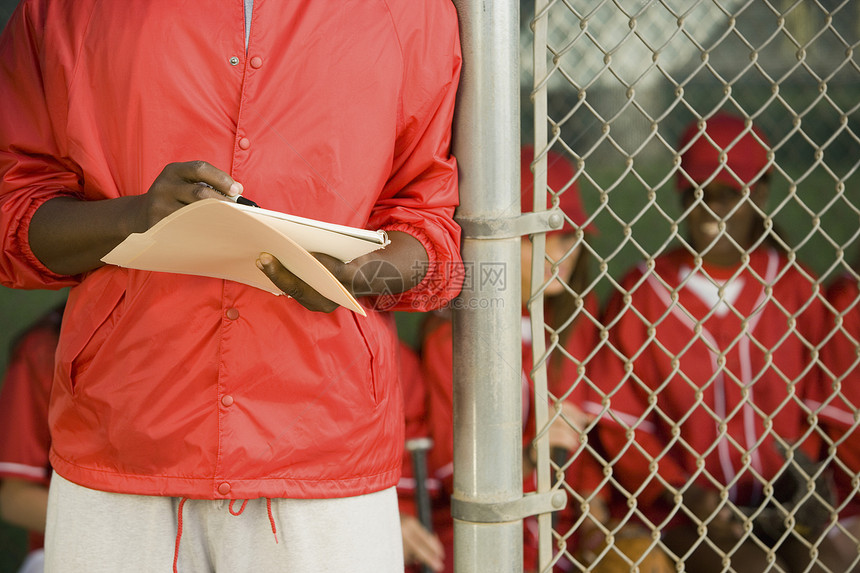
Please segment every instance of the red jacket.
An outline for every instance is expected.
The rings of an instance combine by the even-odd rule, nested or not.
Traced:
[[[836,484],[842,498],[855,497],[846,509],[845,514],[860,514],[860,501],[854,493],[852,481],[860,471],[860,431],[857,420],[857,413],[860,408],[860,369],[858,365],[858,346],[860,339],[860,310],[857,306],[860,296],[857,279],[850,275],[843,275],[828,288],[828,298],[838,315],[832,331],[833,335],[824,347],[821,355],[829,374],[825,379],[832,394],[831,398],[822,405],[820,419],[831,440],[837,444],[836,457],[842,463],[832,463]]]
[[[727,485],[732,500],[740,504],[755,503],[764,479],[772,479],[785,462],[775,445],[774,434],[791,443],[802,441],[803,450],[814,459],[820,446],[816,434],[803,438],[808,429],[806,410],[819,394],[819,377],[811,351],[823,338],[826,316],[814,277],[772,250],[760,249],[751,253],[749,267],[730,279],[737,269],[706,269],[715,281],[725,281],[726,298],[736,297],[730,306],[702,300],[708,279],[700,272],[689,275],[693,259],[681,249],[658,258],[651,274],[640,265],[623,280],[620,292],[629,293],[630,301],[618,294],[610,302],[604,322],[610,330],[610,350],[603,353],[599,365],[592,369],[601,391],[611,402],[599,426],[601,439],[615,462],[615,476],[632,491],[645,487],[638,496],[640,507],[650,515],[665,509],[653,504],[665,487],[662,480],[677,487],[692,479],[711,489],[710,478]],[[630,358],[633,370],[625,374],[623,359]],[[697,457],[704,459],[704,475],[697,466]],[[632,429],[634,437],[628,440],[627,429]],[[770,298],[764,285],[772,287]],[[790,329],[791,316],[797,320]]]
[[[68,480],[99,490],[202,498],[327,497],[358,495],[395,485],[399,475],[403,437],[402,405],[396,380],[395,339],[388,315],[371,311],[365,320],[342,308],[328,315],[308,312],[291,300],[224,280],[105,267],[78,277],[54,275],[35,258],[27,242],[30,217],[44,201],[65,194],[91,201],[143,193],[168,162],[201,159],[230,172],[252,198],[267,208],[351,226],[406,231],[419,239],[429,253],[430,271],[424,281],[406,294],[380,300],[385,308],[423,310],[445,302],[458,293],[459,230],[452,217],[457,202],[456,165],[449,153],[450,129],[460,64],[456,13],[448,1],[379,0],[347,4],[255,2],[247,53],[241,3],[152,1],[22,1],[0,42],[0,228],[4,229],[0,283],[15,288],[72,287],[60,340],[51,409],[53,467]]]

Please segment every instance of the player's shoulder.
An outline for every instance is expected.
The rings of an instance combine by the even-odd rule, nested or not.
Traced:
[[[649,278],[656,279],[659,283],[667,282],[672,283],[676,282],[678,270],[685,259],[684,252],[680,250],[673,250],[655,257],[639,261],[624,273],[621,281],[622,285],[629,286],[632,284],[639,283]]]
[[[47,312],[15,338],[10,346],[13,355],[43,353],[53,354],[59,339],[60,330],[64,308],[64,304]]]
[[[845,272],[838,277],[827,287],[826,294],[827,298],[840,310],[853,306],[854,302],[860,295],[860,282],[855,272]]]
[[[828,290],[836,292],[847,291],[860,292],[860,281],[856,272],[852,271],[846,271],[837,277],[828,288]]]
[[[20,0],[9,20],[3,33],[3,42],[15,41],[19,49],[24,41],[32,41],[39,49],[50,50],[50,55],[46,57],[50,62],[57,58],[56,54],[75,53],[79,44],[85,33],[97,0]]]
[[[448,30],[453,32],[457,30],[457,12],[451,0],[382,0],[391,15],[393,23],[399,31],[404,32],[414,29],[418,29],[430,32],[438,33]]]
[[[45,25],[46,23],[53,22],[58,25],[63,22],[70,25],[78,21],[87,21],[98,0],[21,0],[16,7],[14,16],[19,14],[27,20],[37,24]]]
[[[382,0],[382,2],[388,6],[390,10],[394,11],[407,17],[411,15],[417,17],[429,13],[456,15],[456,10],[452,0]]]
[[[779,249],[772,248],[760,251],[765,255],[774,260],[776,265],[777,283],[782,283],[795,284],[799,282],[812,285],[819,282],[818,274],[806,263],[795,257],[790,257],[789,254]]]

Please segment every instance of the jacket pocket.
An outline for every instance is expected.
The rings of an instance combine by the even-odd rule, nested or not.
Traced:
[[[60,378],[74,395],[78,378],[84,373],[104,340],[112,330],[117,318],[114,314],[115,309],[122,303],[126,290],[126,272],[116,267],[106,267],[89,275],[83,283],[71,290],[64,315],[57,355],[57,368]]]
[[[397,384],[399,372],[396,352],[398,342],[396,328],[391,314],[369,311],[367,317],[361,317],[355,314],[351,313],[357,329],[368,351],[370,359],[370,378],[368,382],[373,403],[377,406],[386,401],[392,390],[392,386]]]
[[[377,317],[370,314],[366,317],[361,317],[354,313],[350,312],[359,334],[363,342],[369,358],[370,364],[370,379],[367,381],[370,394],[375,406],[379,404],[378,383],[379,339],[376,333],[374,327],[379,324]]]

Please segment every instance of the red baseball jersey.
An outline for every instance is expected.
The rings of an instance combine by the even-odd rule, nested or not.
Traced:
[[[831,463],[837,488],[843,500],[852,497],[843,513],[849,515],[860,513],[860,505],[851,482],[860,470],[860,429],[858,425],[858,412],[860,408],[860,358],[857,353],[860,346],[860,290],[857,279],[849,275],[843,275],[828,288],[828,298],[837,313],[832,326],[832,336],[822,350],[822,357],[828,372],[825,382],[827,386],[827,400],[822,405],[820,422],[836,445],[837,463]]]
[[[739,504],[756,503],[764,480],[772,478],[786,462],[774,436],[800,445],[808,455],[816,457],[821,443],[807,425],[807,412],[820,397],[820,375],[813,352],[823,339],[827,317],[815,277],[774,250],[760,249],[750,254],[746,268],[696,268],[692,256],[682,249],[657,258],[651,271],[642,264],[628,275],[608,307],[605,324],[611,329],[607,349],[601,353],[600,364],[591,370],[600,388],[592,407],[604,413],[599,425],[601,440],[614,460],[615,477],[637,494],[640,509],[653,516],[668,509],[654,503],[668,485],[680,486],[691,480],[712,489],[712,480],[727,487],[732,500]]]
[[[58,309],[49,313],[24,333],[13,347],[11,359],[0,389],[0,437],[0,479],[14,478],[48,485],[51,473],[49,460],[50,438],[48,419],[48,405],[52,382],[54,359],[58,341],[62,310]],[[34,549],[42,545],[42,536],[33,532],[30,536],[30,548]]]

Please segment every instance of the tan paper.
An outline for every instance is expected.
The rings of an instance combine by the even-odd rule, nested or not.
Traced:
[[[364,310],[342,284],[310,252],[324,253],[346,262],[387,245],[388,239],[384,231],[371,231],[326,223],[215,199],[206,199],[188,205],[166,217],[144,233],[131,234],[101,260],[106,263],[134,269],[206,276],[236,281],[279,295],[283,294],[255,264],[261,252],[271,253],[289,270],[325,297],[364,316]]]

